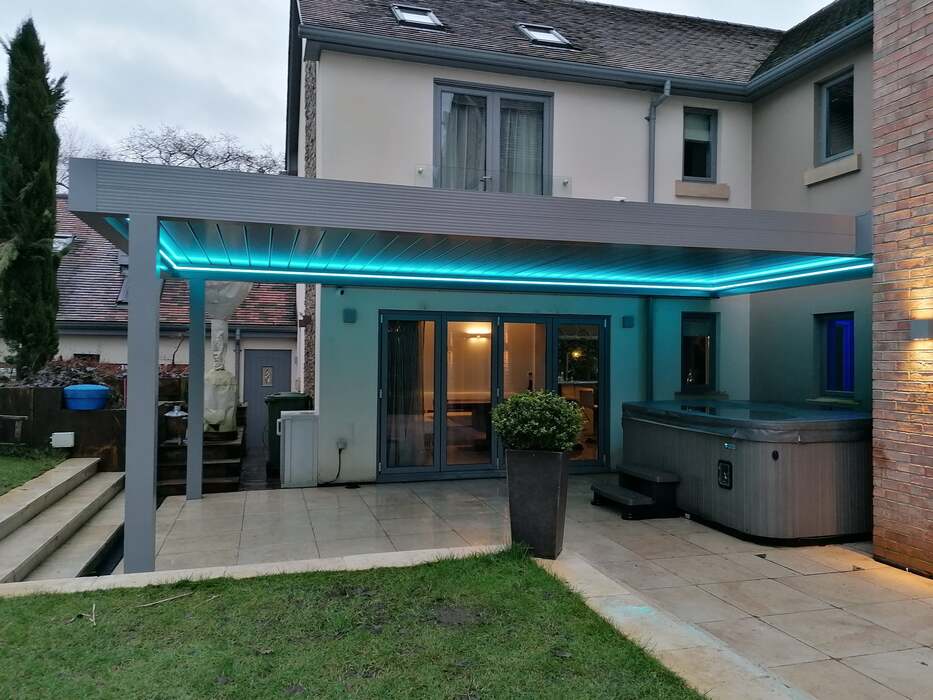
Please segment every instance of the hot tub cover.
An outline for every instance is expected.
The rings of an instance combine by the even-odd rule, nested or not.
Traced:
[[[733,439],[775,443],[806,443],[863,441],[871,438],[871,415],[867,412],[834,407],[815,407],[801,404],[696,399],[676,401],[636,402],[623,404],[623,419],[635,419]]]

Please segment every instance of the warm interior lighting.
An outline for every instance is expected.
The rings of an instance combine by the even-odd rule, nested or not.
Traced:
[[[491,335],[491,329],[488,324],[483,325],[473,326],[465,328],[465,334],[474,338],[484,338]]]
[[[570,354],[573,359],[581,359],[584,353],[581,349],[576,349],[570,352]]]

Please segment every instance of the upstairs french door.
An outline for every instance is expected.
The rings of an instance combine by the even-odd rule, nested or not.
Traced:
[[[600,409],[606,402],[607,327],[603,318],[583,318],[437,313],[385,312],[380,315],[379,470],[382,477],[486,476],[500,473],[504,464],[501,445],[491,426],[491,409],[506,397],[528,390],[551,390],[578,404],[584,413],[584,425],[571,454],[574,466],[591,469],[605,465],[605,416]]]

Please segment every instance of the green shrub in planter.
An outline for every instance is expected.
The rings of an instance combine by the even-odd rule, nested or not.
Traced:
[[[565,452],[574,446],[582,426],[583,412],[577,405],[551,392],[541,391],[531,391],[513,395],[497,406],[492,415],[493,426],[508,449]]]
[[[583,412],[578,406],[553,393],[538,391],[513,395],[496,408],[492,417],[493,425],[507,447],[506,456],[511,533],[513,543],[525,543],[536,557],[556,558],[562,549],[568,479],[569,450],[574,446],[582,424]]]

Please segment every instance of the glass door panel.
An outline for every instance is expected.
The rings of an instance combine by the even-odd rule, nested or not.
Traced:
[[[440,97],[440,188],[473,191],[484,191],[489,180],[487,173],[487,100],[485,96],[443,90]]]
[[[599,406],[599,376],[602,326],[593,324],[559,323],[557,327],[557,381],[558,393],[581,407],[584,414],[583,426],[572,452],[572,461],[595,461],[599,459],[599,427],[600,423]]]
[[[503,324],[502,393],[504,398],[529,390],[542,390],[546,388],[547,382],[547,325],[543,323],[517,322],[507,322]]]
[[[386,365],[386,413],[385,436],[388,468],[422,467],[433,468],[435,464],[435,385],[436,325],[434,320],[407,320],[387,320],[386,325],[387,360]]]
[[[447,321],[446,427],[446,466],[489,465],[493,463],[491,447],[492,373],[492,331],[493,325],[491,321]]]
[[[502,98],[500,102],[499,191],[513,193],[544,194],[544,149],[545,145],[544,132],[544,103],[540,101],[528,101]]]

